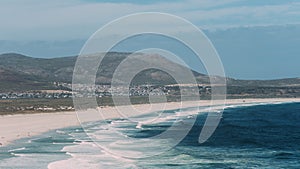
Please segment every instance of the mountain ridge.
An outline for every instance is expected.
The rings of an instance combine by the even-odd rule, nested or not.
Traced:
[[[0,69],[1,91],[31,90],[54,89],[53,82],[60,82],[71,83],[72,81],[73,70],[76,62],[77,56],[72,56],[52,58],[36,58],[16,53],[6,53],[0,55]],[[103,60],[101,64],[101,69],[98,70],[96,82],[99,84],[110,84],[114,69],[131,53],[111,52]],[[240,80],[227,77],[227,85],[232,86],[268,86],[272,87],[281,86],[300,86],[300,78],[291,78],[268,80]],[[164,72],[152,69],[139,73],[133,81],[134,84],[151,83],[159,85],[173,84],[176,83],[172,77]],[[199,84],[209,84],[209,78],[208,76],[192,70],[192,72],[195,76]],[[176,63],[170,63],[171,64],[184,68]],[[167,62],[163,59],[159,61]]]

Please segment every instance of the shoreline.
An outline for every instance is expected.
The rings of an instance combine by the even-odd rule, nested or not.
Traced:
[[[100,109],[104,116],[98,119],[95,119],[95,114],[88,115],[85,111],[83,114],[78,114],[74,111],[62,112],[42,113],[26,114],[6,115],[0,116],[0,147],[9,145],[14,141],[19,139],[32,137],[52,130],[69,127],[76,126],[81,126],[77,116],[81,116],[80,117],[81,122],[96,121],[101,120],[118,118],[122,117],[118,112],[117,107],[105,107]],[[151,106],[148,104],[133,105],[134,110],[138,112],[133,114],[129,113],[132,105],[128,106],[120,106],[125,111],[121,113],[127,117],[140,115],[150,113],[154,111],[165,110],[169,110],[181,108],[201,106],[210,106],[211,102],[210,100],[201,100],[199,101],[187,101],[182,104],[179,102],[157,103]],[[226,100],[225,105],[232,105],[258,103],[270,103],[268,104],[277,103],[300,102],[300,98],[267,98],[259,99],[253,98],[255,99],[230,99]]]

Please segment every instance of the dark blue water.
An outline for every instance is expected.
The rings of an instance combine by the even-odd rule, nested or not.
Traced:
[[[288,104],[266,105],[238,108],[225,110],[222,121],[213,136],[208,142],[204,144],[205,146],[226,147],[235,147],[237,146],[243,148],[263,148],[275,150],[290,151],[300,150],[300,106],[299,102],[294,104]]]
[[[157,156],[130,161],[121,162],[104,154],[99,156],[98,152],[90,152],[94,147],[86,144],[81,144],[82,140],[89,143],[92,143],[80,127],[67,128],[49,132],[35,138],[19,140],[14,144],[0,149],[0,168],[45,168],[51,163],[62,160],[70,159],[72,160],[57,164],[66,166],[79,161],[83,161],[92,166],[98,164],[96,168],[100,168],[104,162],[108,164],[103,168],[188,168],[271,168],[300,168],[300,103],[260,105],[253,106],[229,108],[225,109],[222,119],[217,129],[211,138],[203,144],[198,143],[199,132],[203,125],[207,114],[203,113],[198,115],[195,123],[192,129],[185,138],[176,146],[170,150]],[[158,134],[169,128],[174,123],[166,121],[161,123],[153,125],[143,126],[143,129],[136,129],[135,126],[125,123],[116,127],[117,129],[131,137],[140,138],[150,137]],[[110,126],[111,120],[107,123],[95,124],[91,126],[90,131],[96,131],[101,129],[94,126]],[[168,111],[167,115],[173,115],[177,110],[172,111]],[[69,154],[75,154],[81,158],[73,158]],[[22,149],[9,152],[9,150],[21,148]],[[76,164],[74,168],[83,168]],[[91,162],[87,159],[93,159]]]
[[[206,115],[198,115],[195,125],[185,139],[171,151],[153,159],[155,160],[165,158],[164,163],[158,164],[155,167],[186,168],[300,168],[300,103],[294,103],[290,104],[257,105],[257,106],[231,108],[224,111],[222,120],[214,134],[208,141],[203,144],[198,144],[199,130],[203,126]],[[154,129],[148,131],[150,135],[158,132]],[[151,165],[143,167],[151,167]]]

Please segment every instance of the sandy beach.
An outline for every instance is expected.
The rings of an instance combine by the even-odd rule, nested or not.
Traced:
[[[48,113],[26,114],[10,115],[0,116],[0,142],[1,146],[5,146],[11,143],[15,140],[23,138],[30,137],[41,134],[50,130],[80,125],[76,112],[58,112],[56,113]],[[200,106],[208,106],[212,103],[208,100],[204,100],[202,101],[186,102],[183,104],[179,102],[172,102],[164,104],[159,103],[150,105],[142,105],[126,106],[122,106],[121,109],[117,108],[123,111],[121,115],[115,107],[109,107],[99,108],[102,114],[102,116],[97,119],[94,114],[90,114],[85,112],[81,113],[86,117],[80,117],[81,122],[85,122],[92,121],[124,117],[134,116],[161,110],[168,110],[180,108]],[[226,105],[242,104],[257,103],[266,103],[289,102],[300,102],[300,98],[274,98],[270,99],[236,99],[226,100]],[[138,113],[130,113],[133,107]]]

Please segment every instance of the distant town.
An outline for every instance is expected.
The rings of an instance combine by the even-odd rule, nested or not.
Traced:
[[[140,104],[149,103],[149,96],[158,96],[162,95],[166,96],[168,102],[180,101],[181,95],[190,96],[196,95],[200,96],[200,99],[210,99],[212,90],[211,84],[200,84],[196,85],[190,84],[153,85],[131,85],[129,88],[121,85],[112,87],[111,85],[93,85],[89,86],[81,84],[74,84],[72,89],[72,83],[54,82],[54,88],[50,90],[34,90],[22,91],[4,92],[0,93],[0,110],[1,114],[22,113],[47,112],[68,111],[74,111],[73,97],[79,97],[96,98],[99,107],[108,106],[113,106],[114,104],[111,96],[129,96],[131,100],[132,104]],[[300,86],[243,86],[227,86],[227,98],[277,98],[281,97],[292,98],[300,97]]]
[[[193,86],[189,84],[185,85],[166,85],[162,86],[156,85],[134,85],[129,87],[129,89],[123,86],[111,87],[111,85],[96,85],[90,86],[78,84],[73,86],[73,91],[71,83],[53,82],[57,89],[53,90],[41,90],[5,92],[0,93],[0,112],[3,114],[8,114],[17,112],[21,113],[44,112],[70,111],[74,110],[74,107],[72,99],[74,97],[96,97],[98,102],[103,106],[108,106],[113,104],[111,99],[112,95],[117,96],[128,96],[135,99],[131,103],[136,104],[147,103],[148,99],[145,99],[151,95],[155,96],[163,95],[167,97],[169,101],[177,101],[176,98],[186,91],[191,91],[192,95],[196,94],[202,96],[206,96],[210,95],[211,91],[211,87],[202,85],[197,86],[198,89]]]
[[[61,89],[57,90],[42,90],[34,91],[14,92],[0,93],[0,99],[4,100],[7,99],[35,99],[33,98],[42,99],[40,98],[47,99],[52,99],[71,98],[75,95],[79,97],[81,96],[88,97],[95,97],[102,98],[100,97],[110,96],[113,94],[117,96],[138,96],[161,95],[175,95],[179,94],[181,88],[183,92],[192,86],[188,85],[184,86],[184,85],[178,86],[180,85],[167,85],[163,86],[153,85],[140,85],[130,86],[129,90],[126,88],[121,86],[112,88],[111,85],[96,85],[89,87],[85,85],[75,85],[75,89],[78,91],[72,91],[72,84],[55,82],[55,85]],[[206,94],[206,95],[210,94],[211,90],[211,86],[202,86],[198,86],[199,91],[192,91],[201,94]]]

